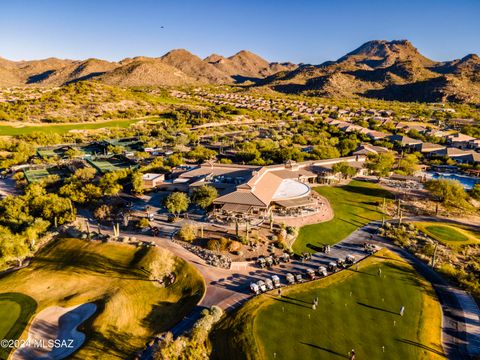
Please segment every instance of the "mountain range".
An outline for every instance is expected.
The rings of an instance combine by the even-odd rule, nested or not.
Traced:
[[[76,60],[49,59],[26,61],[12,61],[0,58],[0,87],[23,86],[59,86],[81,80],[96,80],[110,85],[129,86],[163,85],[168,86],[199,84],[242,84],[254,87],[266,87],[282,92],[334,97],[364,97],[390,100],[431,102],[446,101],[480,104],[480,59],[475,53],[453,61],[439,62],[424,57],[408,40],[374,40],[366,43],[335,61],[330,61],[317,65],[270,62],[253,53],[243,50],[230,57],[213,54],[203,59],[183,49],[173,50],[160,57],[136,57],[113,62],[98,59]]]

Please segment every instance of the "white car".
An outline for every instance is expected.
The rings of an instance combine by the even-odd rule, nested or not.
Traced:
[[[258,285],[255,283],[251,283],[250,286],[251,291],[255,294],[259,294],[260,293],[260,289]]]

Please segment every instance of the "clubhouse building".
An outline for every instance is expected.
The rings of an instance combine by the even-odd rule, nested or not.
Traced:
[[[364,163],[367,158],[363,155],[334,159],[300,162],[289,161],[282,165],[260,166],[206,163],[180,172],[173,183],[184,185],[186,191],[192,192],[195,187],[206,185],[215,186],[220,196],[214,200],[214,213],[220,215],[242,217],[265,217],[271,212],[282,215],[294,215],[307,211],[314,211],[316,201],[311,191],[311,184],[328,183],[338,179],[331,169],[336,163],[345,162],[357,169],[357,173],[362,173]]]

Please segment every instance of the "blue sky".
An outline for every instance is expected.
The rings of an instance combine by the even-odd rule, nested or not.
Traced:
[[[209,0],[188,1],[184,0],[76,0],[56,0],[16,1],[0,0],[0,57],[16,60],[53,57],[80,59],[92,57],[114,60],[135,56],[161,56],[170,49],[185,48],[203,58],[212,53],[229,56],[242,49],[248,49],[272,61],[286,61],[316,63],[336,59],[367,41],[374,39],[408,39],[426,56],[436,60],[446,60],[462,57],[469,53],[480,53],[480,0],[458,0],[454,1],[436,0],[372,0],[368,1],[352,0],[295,0],[291,1]]]

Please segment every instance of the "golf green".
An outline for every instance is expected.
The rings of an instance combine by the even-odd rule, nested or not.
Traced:
[[[372,221],[378,220],[382,220],[382,211],[383,199],[389,200],[393,198],[392,194],[379,186],[375,184],[358,181],[352,181],[347,185],[334,187],[330,186],[321,186],[314,189],[328,200],[333,210],[334,218],[330,221],[311,225],[303,226],[300,230],[299,234],[293,245],[293,250],[298,253],[304,251],[317,252],[320,245],[327,244],[332,245],[342,240],[357,229]]]
[[[480,234],[477,227],[459,224],[454,224],[446,222],[442,223],[434,222],[414,222],[413,224],[424,233],[447,246],[454,247],[461,247],[465,245],[472,245],[480,243]]]
[[[275,293],[262,295],[249,302],[229,319],[220,324],[219,330],[215,334],[214,346],[218,344],[219,352],[231,346],[230,353],[243,354],[229,359],[337,359],[348,358],[348,354],[353,348],[358,359],[444,359],[441,344],[441,311],[434,292],[429,283],[422,278],[405,262],[385,250],[378,255],[363,261],[358,270],[352,268],[320,280],[285,289],[280,299]],[[313,299],[319,297],[316,310],[312,309]],[[403,316],[399,315],[401,307],[405,308]],[[217,354],[217,358],[222,358],[222,354]]]
[[[0,339],[15,340],[19,337],[25,328],[36,309],[37,305],[35,301],[31,297],[18,293],[0,293]],[[5,348],[0,348],[0,359],[6,358],[9,349]]]
[[[435,226],[431,225],[433,226],[427,226],[426,229],[429,233],[433,234],[437,237],[441,238],[444,241],[467,241],[468,239],[469,238],[453,228],[442,226]]]
[[[0,320],[1,318],[0,327],[0,339],[4,339],[7,334],[19,318],[21,311],[21,306],[17,303],[13,301],[9,300],[0,300]]]

